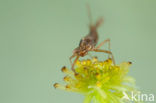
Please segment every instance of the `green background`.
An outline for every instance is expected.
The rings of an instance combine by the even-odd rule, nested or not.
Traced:
[[[108,38],[111,38],[111,46],[117,63],[120,63],[124,61],[129,61],[134,62],[132,66],[129,74],[136,78],[138,87],[146,93],[156,93],[156,53],[156,0],[84,0],[0,0],[0,103],[74,103],[82,103],[84,97],[79,94],[72,93],[54,89],[52,85],[56,82],[63,83],[62,81],[63,73],[60,72],[61,67],[65,65],[70,68],[69,58],[72,54],[72,50],[77,47],[80,39],[88,33],[88,23],[89,23],[87,14],[86,3],[90,4],[92,14],[94,22],[99,17],[104,16],[104,24],[98,29],[100,38],[99,43]],[[98,55],[100,60],[104,60],[107,56],[100,53],[90,53],[93,55]],[[101,47],[106,49],[106,46]]]

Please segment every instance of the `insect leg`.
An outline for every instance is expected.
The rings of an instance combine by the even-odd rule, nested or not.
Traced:
[[[88,14],[89,22],[89,26],[93,25],[92,24],[92,16],[90,7],[88,3],[87,2],[86,8],[87,6]]]
[[[97,49],[98,49],[103,45],[106,43],[108,43],[108,50],[111,51],[110,44],[110,39],[109,38],[105,40],[99,44],[96,48]],[[110,54],[109,53],[108,58],[110,58]]]
[[[74,73],[75,71],[74,66],[77,61],[79,58],[79,56],[77,56],[72,65],[72,68],[71,68]]]
[[[103,52],[111,55],[113,63],[115,66],[115,62],[114,57],[111,51],[98,49],[93,49],[93,51],[98,52]]]
[[[76,57],[74,56],[76,55],[72,55],[69,59],[72,66],[72,58]]]

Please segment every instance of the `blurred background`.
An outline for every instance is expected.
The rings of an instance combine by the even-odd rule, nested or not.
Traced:
[[[72,54],[73,49],[77,47],[81,38],[85,36],[88,32],[88,26],[89,22],[87,14],[86,3],[90,5],[94,23],[99,17],[104,17],[104,24],[98,29],[100,38],[99,39],[99,43],[108,38],[111,38],[111,47],[115,57],[117,64],[126,61],[131,61],[133,64],[130,69],[129,75],[135,77],[138,88],[145,93],[149,93],[156,94],[156,63],[156,16],[156,0],[0,0],[0,76],[0,103],[74,103],[82,103],[83,99],[82,95],[54,89],[53,84],[56,82],[63,83],[62,79],[64,75],[61,72],[61,67],[65,65],[70,68],[69,58]],[[104,60],[108,57],[106,54],[98,53],[91,53],[94,57],[94,55],[98,56],[100,60]],[[107,46],[103,46],[102,49],[107,48]],[[90,58],[87,55],[86,58]]]

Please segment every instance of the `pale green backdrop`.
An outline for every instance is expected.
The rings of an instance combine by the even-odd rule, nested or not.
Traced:
[[[54,89],[52,85],[56,82],[64,83],[62,81],[63,73],[60,72],[61,67],[65,65],[70,68],[69,56],[72,56],[72,51],[78,44],[80,39],[88,33],[88,21],[86,3],[90,4],[94,22],[97,18],[103,16],[104,18],[104,24],[99,29],[100,42],[107,38],[111,38],[112,49],[117,63],[124,61],[132,61],[133,63],[129,74],[136,78],[138,87],[146,93],[156,93],[156,28],[156,0],[0,0],[0,103],[82,103],[83,99],[83,96],[76,94]],[[92,55],[99,55],[101,60],[104,60],[107,55],[92,53]]]

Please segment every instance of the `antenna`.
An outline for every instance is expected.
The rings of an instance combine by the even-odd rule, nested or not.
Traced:
[[[91,10],[89,4],[87,3],[86,5],[88,13],[89,22],[89,26],[93,25],[92,24],[92,19]]]

